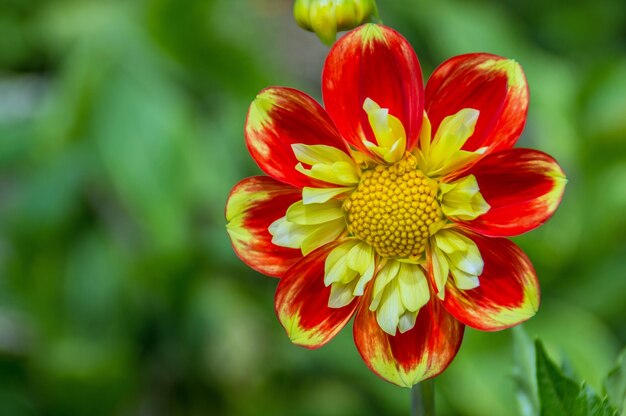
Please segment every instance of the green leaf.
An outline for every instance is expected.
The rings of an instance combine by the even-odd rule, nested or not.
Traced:
[[[618,413],[608,404],[608,400],[599,398],[591,389],[583,383],[582,385],[567,377],[561,371],[547,355],[541,342],[537,340],[535,344],[537,371],[537,380],[542,416],[614,416]]]
[[[513,339],[513,352],[514,360],[513,377],[516,388],[516,398],[520,415],[525,416],[534,416],[539,414],[539,400],[537,390],[537,384],[534,346],[532,341],[521,325],[512,329]]]
[[[626,347],[620,354],[617,360],[616,366],[610,371],[604,384],[605,391],[611,404],[617,408],[621,415],[626,414]]]

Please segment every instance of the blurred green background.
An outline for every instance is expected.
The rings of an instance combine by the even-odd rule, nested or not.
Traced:
[[[409,392],[380,380],[363,365],[347,329],[323,349],[312,351],[291,345],[273,314],[273,293],[277,281],[254,273],[234,256],[224,226],[223,209],[229,189],[240,179],[260,172],[246,151],[242,132],[247,107],[258,91],[269,84],[297,87],[320,99],[320,73],[327,49],[310,33],[299,30],[291,16],[291,0],[143,0],[137,1],[1,0],[0,5],[0,415],[408,415]],[[602,380],[626,340],[626,17],[626,2],[620,0],[528,1],[393,1],[378,1],[383,22],[401,31],[417,50],[426,78],[441,61],[459,53],[486,51],[517,59],[526,71],[531,89],[531,113],[520,145],[542,149],[558,159],[570,178],[562,206],[543,228],[516,239],[533,260],[542,283],[543,303],[538,315],[525,326],[529,335],[544,338],[552,355],[566,360],[571,371],[601,391]],[[437,400],[441,415],[515,415],[516,411],[512,332],[486,333],[468,330],[458,357],[437,382]]]

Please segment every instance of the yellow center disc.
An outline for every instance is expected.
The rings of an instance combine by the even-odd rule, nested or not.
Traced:
[[[421,171],[416,169],[416,162],[414,156],[409,155],[391,166],[378,165],[375,169],[364,172],[357,188],[345,201],[343,207],[347,214],[348,230],[356,237],[372,245],[381,256],[418,259],[424,251],[426,243],[430,235],[430,226],[442,219],[442,214],[437,198],[436,183],[424,175]]]

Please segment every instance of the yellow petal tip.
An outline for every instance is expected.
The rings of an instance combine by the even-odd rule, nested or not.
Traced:
[[[512,59],[492,59],[486,61],[480,65],[480,68],[493,71],[504,72],[507,76],[509,87],[517,87],[524,86],[526,82],[524,74],[520,64],[516,61]]]
[[[250,106],[247,121],[247,128],[257,131],[270,124],[271,118],[269,114],[275,104],[275,94],[270,90],[264,90],[256,96]]]

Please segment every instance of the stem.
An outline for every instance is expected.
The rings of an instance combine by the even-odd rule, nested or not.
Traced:
[[[435,416],[434,382],[434,380],[430,379],[414,385],[411,391],[412,403],[412,416]]]

